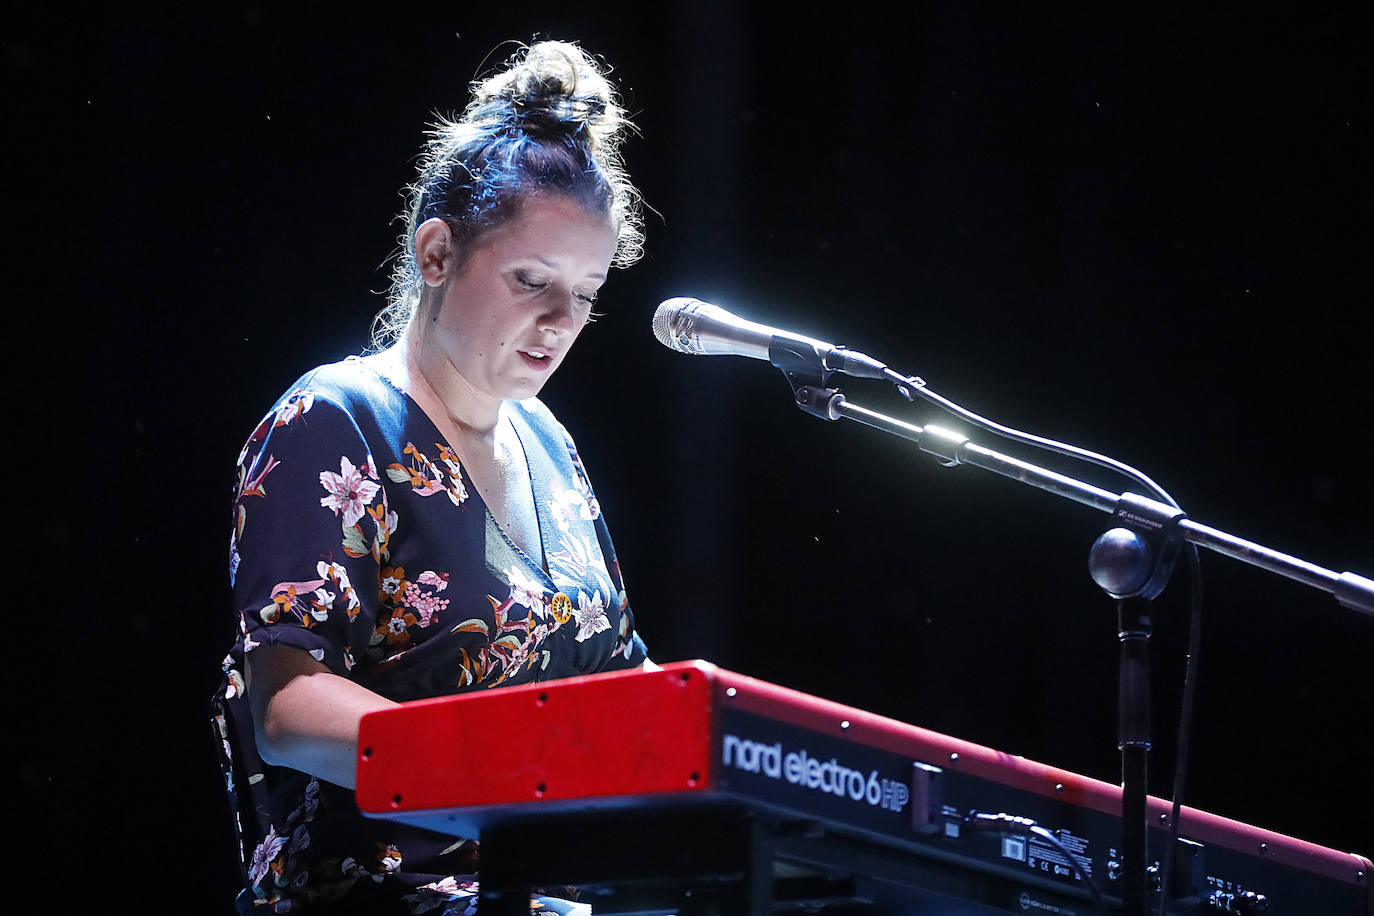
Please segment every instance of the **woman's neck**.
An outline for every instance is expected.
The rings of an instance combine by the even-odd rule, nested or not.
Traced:
[[[422,342],[406,336],[383,353],[399,385],[437,422],[446,421],[465,440],[490,442],[501,419],[502,400],[476,390],[435,350],[424,347]]]

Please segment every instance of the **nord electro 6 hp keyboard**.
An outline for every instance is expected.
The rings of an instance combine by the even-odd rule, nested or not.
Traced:
[[[362,719],[356,794],[361,811],[455,836],[481,837],[481,912],[528,914],[530,888],[575,885],[596,913],[715,913],[760,916],[777,912],[926,914],[1079,914],[1120,912],[1121,788],[694,661],[643,671],[605,674],[412,703]],[[1149,864],[1157,895],[1166,895],[1169,914],[1233,913],[1374,916],[1368,860],[1183,807],[1177,847],[1167,852],[1169,804],[1150,798]]]

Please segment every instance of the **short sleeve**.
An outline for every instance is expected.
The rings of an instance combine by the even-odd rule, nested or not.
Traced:
[[[339,405],[300,388],[285,397],[261,423],[240,455],[231,544],[231,577],[235,606],[241,615],[245,653],[263,645],[282,644],[306,651],[341,676],[347,676],[374,628],[380,551],[394,522],[370,449],[352,416]]]

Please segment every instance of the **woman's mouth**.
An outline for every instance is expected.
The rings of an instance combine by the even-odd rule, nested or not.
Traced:
[[[536,370],[546,371],[551,368],[554,362],[552,354],[542,350],[520,350],[519,352],[522,359],[526,365]]]

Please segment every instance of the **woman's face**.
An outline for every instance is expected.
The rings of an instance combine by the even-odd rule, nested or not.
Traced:
[[[512,217],[480,236],[474,246],[459,255],[456,270],[451,270],[442,284],[437,313],[429,312],[420,331],[428,358],[438,360],[440,373],[456,372],[458,386],[481,400],[523,399],[536,395],[563,360],[587,320],[597,292],[606,279],[618,238],[606,216],[589,212],[568,196],[551,194],[528,197]]]

